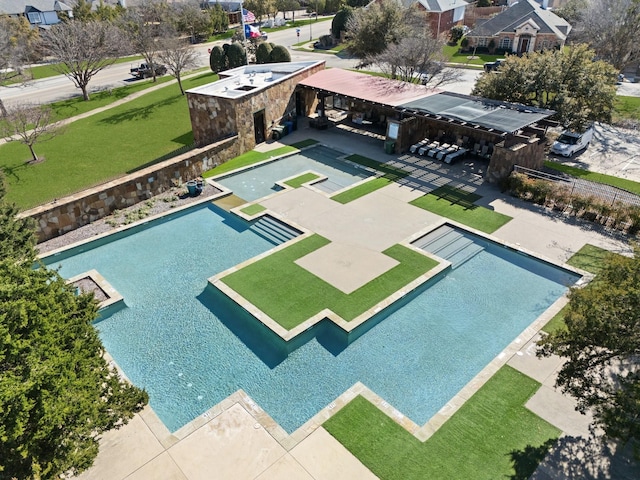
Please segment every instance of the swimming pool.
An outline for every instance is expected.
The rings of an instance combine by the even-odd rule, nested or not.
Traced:
[[[52,267],[60,263],[62,276],[69,277],[95,267],[124,297],[127,306],[95,323],[107,350],[134,384],[147,389],[153,409],[171,431],[175,431],[241,387],[289,433],[296,429],[359,380],[418,424],[423,424],[550,305],[576,280],[575,275],[489,243],[463,264],[430,282],[374,319],[376,325],[348,346],[336,326],[325,322],[318,327],[314,337],[289,354],[284,342],[215,288],[208,286],[207,278],[270,248],[271,244],[254,234],[245,222],[209,204],[147,225],[130,235],[84,247],[81,253],[45,259]]]
[[[215,180],[220,184],[232,190],[235,195],[247,201],[253,201],[278,191],[275,182],[288,178],[309,170],[319,173],[328,177],[325,181],[318,183],[317,188],[329,192],[340,190],[372,175],[369,171],[337,158],[343,156],[341,152],[322,145],[317,145],[305,149],[303,153],[290,155],[277,161],[261,165],[256,168],[252,168]]]

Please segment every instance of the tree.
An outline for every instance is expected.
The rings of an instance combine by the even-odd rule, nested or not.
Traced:
[[[172,4],[174,11],[170,17],[177,32],[189,35],[193,44],[200,38],[208,38],[213,30],[213,22],[212,17],[209,13],[205,12],[196,4],[184,3]]]
[[[273,44],[266,42],[262,42],[257,46],[256,53],[256,63],[260,64],[264,64],[269,63],[270,58],[270,54],[273,48]]]
[[[5,204],[3,186],[0,190],[0,238],[3,244],[3,254],[0,260],[0,353],[2,372],[0,376],[0,409],[2,416],[0,427],[0,475],[4,478],[60,478],[63,474],[76,473],[90,467],[98,451],[98,438],[104,432],[125,423],[148,402],[147,393],[125,382],[103,357],[104,348],[92,323],[97,318],[97,303],[92,294],[75,295],[75,287],[67,284],[55,271],[38,264],[35,254],[35,240],[31,219],[15,219],[15,207]]]
[[[383,52],[389,44],[398,42],[407,32],[404,22],[405,18],[404,13],[406,9],[398,2],[394,0],[383,0],[380,2],[372,3],[367,9],[357,9],[347,22],[346,39],[346,46],[352,54],[361,59],[361,63],[366,64],[366,58],[374,56]]]
[[[452,27],[450,31],[450,41],[452,44],[456,44],[461,40],[464,35],[464,27],[460,25],[455,25],[457,26]]]
[[[293,22],[295,22],[295,11],[300,8],[300,3],[296,0],[275,0],[275,5],[277,9],[283,13],[283,16],[286,16],[286,11],[292,11],[292,16]]]
[[[481,74],[471,94],[498,100],[524,104],[557,111],[553,118],[566,126],[579,130],[591,122],[600,121],[606,122],[610,120],[616,96],[615,83],[618,73],[609,63],[594,60],[594,52],[585,45],[580,43],[562,51],[554,50],[527,54],[521,57],[509,56],[500,68],[499,74],[489,73]]]
[[[213,33],[226,32],[228,28],[229,24],[229,18],[227,12],[224,11],[220,5],[221,4],[216,3],[212,8],[209,8],[209,14],[211,18],[211,22]]]
[[[167,24],[168,10],[168,5],[157,0],[143,0],[143,2],[134,9],[127,9],[127,13],[121,20],[121,28],[125,31],[132,49],[137,53],[143,56],[146,64],[148,65],[152,74],[152,81],[157,82],[156,68],[159,49],[158,39],[162,38],[167,32],[171,30]]]
[[[84,100],[89,100],[89,93],[87,87],[90,81],[96,74],[114,63],[123,51],[123,42],[120,30],[110,23],[98,21],[81,22],[76,21],[55,25],[45,32],[43,38],[43,44],[47,53],[55,58],[56,62],[52,66],[55,70],[64,75],[72,81],[76,87],[81,89]]]
[[[77,0],[77,1],[72,10],[73,14],[73,18],[78,21],[85,22],[93,20],[95,16],[91,10],[91,2],[87,2],[86,0]]]
[[[267,0],[248,0],[243,3],[243,8],[253,13],[258,21],[261,21],[264,16],[269,14],[272,9],[275,9],[274,2]]]
[[[273,47],[270,53],[269,59],[269,63],[290,62],[291,58],[289,53],[286,47],[281,45],[277,45]]]
[[[589,0],[569,0],[564,4],[560,8],[554,9],[554,13],[564,19],[570,24],[575,26],[580,20],[582,16],[582,12],[586,10]]]
[[[634,257],[611,255],[607,260],[603,269],[592,283],[584,288],[573,288],[569,295],[569,303],[564,318],[566,329],[561,329],[543,338],[539,343],[541,356],[556,354],[568,359],[560,371],[555,384],[578,400],[577,408],[580,412],[593,411],[595,422],[602,427],[608,437],[625,441],[633,438],[640,439],[640,368],[638,362],[640,351],[640,249],[637,245],[634,249]]]
[[[226,55],[228,68],[231,69],[247,64],[247,60],[245,48],[239,42],[235,42],[231,44],[222,45]]]
[[[159,53],[159,58],[166,66],[169,72],[177,80],[182,96],[184,92],[181,79],[181,74],[186,70],[193,68],[197,65],[196,61],[198,56],[196,51],[183,41],[176,37],[170,37],[162,40],[162,48]]]
[[[38,142],[42,142],[51,139],[59,133],[60,129],[59,124],[51,123],[52,115],[51,110],[48,106],[44,106],[28,104],[21,104],[13,107],[3,122],[3,136],[10,139],[15,139],[29,148],[32,158],[31,162],[34,163],[44,160],[44,158],[39,159],[34,150],[34,145]]]
[[[15,19],[4,16],[0,16],[0,85],[6,86],[10,84],[19,85],[30,79],[30,73],[24,69],[25,64],[29,59],[29,52],[34,50],[34,46],[39,39],[38,31],[30,28],[27,20],[23,18]],[[1,98],[0,99],[0,116],[4,117],[7,116],[8,112]]]
[[[331,35],[337,39],[341,39],[342,33],[346,31],[349,20],[353,14],[353,8],[347,5],[343,5],[337,13],[332,20],[331,29]]]
[[[228,69],[226,53],[220,45],[215,45],[211,50],[210,55],[209,62],[211,70],[215,73]]]
[[[580,13],[579,20],[571,34],[575,41],[587,42],[596,53],[599,59],[609,62],[619,71],[629,64],[633,63],[637,64],[640,60],[640,50],[636,47],[640,41],[640,0],[588,0],[586,8]]]

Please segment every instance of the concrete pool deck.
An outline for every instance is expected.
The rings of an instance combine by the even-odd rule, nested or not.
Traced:
[[[198,423],[178,436],[163,431],[149,406],[125,427],[108,433],[103,437],[99,454],[94,466],[78,478],[84,479],[182,479],[226,478],[233,479],[329,479],[376,478],[365,467],[319,425],[284,439],[265,426],[265,419],[241,398],[233,397],[207,417],[198,419]],[[514,218],[493,234],[500,239],[518,245],[557,262],[563,262],[587,243],[618,252],[629,252],[628,244],[581,223],[570,224],[531,205],[501,194],[493,187],[483,185],[478,172],[482,165],[464,164],[443,168],[443,164],[428,165],[422,158],[407,156],[396,157],[384,154],[379,142],[353,141],[353,136],[334,132],[299,131],[287,139],[293,142],[311,136],[346,153],[358,153],[380,161],[395,159],[402,163],[415,165],[416,173],[397,184],[346,205],[350,210],[349,215],[330,211],[321,199],[308,208],[315,213],[308,221],[315,221],[313,228],[325,229],[344,245],[352,244],[378,251],[388,244],[397,243],[396,236],[407,236],[440,218],[422,210],[414,215],[414,210],[394,207],[441,185],[462,186],[483,196],[479,203]],[[533,332],[528,338],[520,337],[501,363],[506,363],[542,382],[543,386],[526,406],[571,436],[587,436],[586,419],[574,412],[571,400],[559,394],[553,387],[554,376],[561,364],[560,358],[539,360],[532,353]],[[315,202],[315,197],[302,192],[290,197],[287,214],[293,216],[303,211],[293,200]],[[388,223],[382,233],[369,224]],[[353,214],[360,222],[348,221]]]

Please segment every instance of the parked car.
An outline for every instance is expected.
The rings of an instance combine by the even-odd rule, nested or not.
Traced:
[[[139,79],[151,78],[153,76],[153,72],[151,68],[146,63],[142,63],[139,67],[132,67],[130,70],[131,75]],[[154,68],[156,76],[161,76],[167,74],[167,69],[165,65],[159,64],[155,64]]]
[[[505,59],[498,59],[493,62],[488,62],[484,63],[484,70],[487,72],[496,71],[505,61]]]
[[[590,125],[584,132],[579,133],[567,130],[562,133],[553,144],[551,148],[552,153],[566,157],[570,157],[579,151],[587,148],[593,137],[594,128]]]

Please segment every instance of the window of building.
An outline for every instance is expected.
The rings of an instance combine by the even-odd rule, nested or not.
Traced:
[[[506,50],[510,48],[511,46],[511,38],[507,37],[503,37],[500,42],[499,48],[502,49]]]
[[[29,22],[32,24],[37,24],[42,23],[41,17],[39,12],[30,12],[26,15],[28,15]]]
[[[487,38],[485,37],[479,37],[477,41],[477,46],[480,47],[486,47],[487,45]]]

